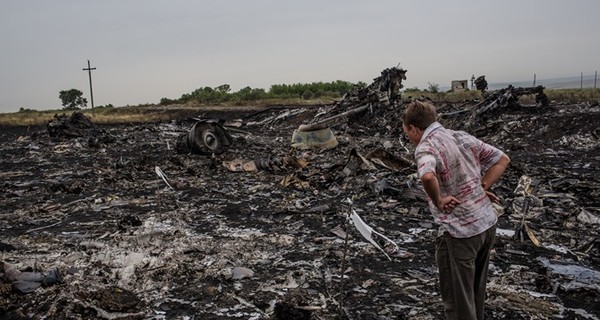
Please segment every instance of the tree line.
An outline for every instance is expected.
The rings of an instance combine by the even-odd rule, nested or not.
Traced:
[[[338,80],[330,82],[322,82],[287,84],[279,84],[273,85],[267,90],[260,88],[245,87],[236,92],[232,92],[229,84],[225,84],[212,88],[207,86],[199,88],[176,99],[163,98],[160,101],[159,105],[184,104],[191,102],[203,104],[230,102],[236,102],[253,101],[273,99],[310,99],[327,97],[332,98],[337,98],[341,97],[355,87],[366,87],[365,82],[352,83],[347,81]],[[64,90],[59,92],[59,99],[61,100],[64,110],[78,110],[87,107],[87,99],[83,97],[83,92],[77,89]],[[113,107],[111,103],[104,107]]]
[[[232,102],[249,102],[261,100],[278,99],[278,100],[293,99],[339,98],[350,91],[355,88],[365,88],[367,84],[360,81],[356,83],[340,80],[329,82],[321,82],[286,84],[277,84],[273,85],[267,90],[260,88],[245,87],[236,92],[232,92],[229,84],[223,84],[213,88],[207,86],[196,89],[189,93],[182,94],[181,97],[175,99],[167,98],[161,98],[159,104],[164,106],[175,104],[197,103],[202,104],[208,104]],[[87,107],[87,99],[83,97],[83,92],[76,89],[59,91],[59,98],[61,99],[64,110],[78,110]],[[438,92],[438,85],[429,83],[429,88],[424,91]],[[419,91],[419,88],[407,88],[405,92],[415,91]],[[112,108],[112,104],[104,106],[97,106]]]
[[[162,98],[159,105],[182,104],[193,102],[204,104],[228,102],[232,102],[254,101],[272,99],[292,99],[296,98],[305,99],[321,98],[325,97],[338,98],[348,92],[356,86],[367,86],[362,82],[355,83],[339,80],[329,82],[322,82],[287,84],[279,84],[273,85],[267,90],[260,88],[245,87],[236,92],[232,92],[229,84],[225,84],[212,88],[207,86],[199,88],[189,93],[183,94],[179,99]]]

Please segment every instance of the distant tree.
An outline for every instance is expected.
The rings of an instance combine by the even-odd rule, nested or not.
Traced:
[[[159,105],[167,105],[177,103],[184,104],[190,102],[194,102],[202,104],[211,103],[224,103],[230,101],[240,102],[241,101],[254,101],[262,99],[278,99],[301,98],[308,99],[324,97],[340,97],[352,90],[355,84],[345,81],[338,80],[326,83],[322,82],[287,84],[282,84],[272,85],[268,91],[257,88],[245,87],[236,92],[231,92],[231,88],[229,84],[223,84],[214,88],[208,87],[201,87],[189,93],[184,94],[178,99],[173,100],[168,98],[162,98]],[[357,84],[362,87],[366,87],[366,83],[360,82]]]
[[[315,92],[314,93],[314,98],[317,98],[327,96],[328,92],[324,91],[321,89],[320,89]]]
[[[173,99],[171,99],[164,97],[163,99],[162,97],[159,104],[163,106],[171,105],[174,104],[178,103],[178,101]]]
[[[415,87],[411,88],[407,88],[403,91],[407,93],[414,92],[419,92],[420,90],[419,88],[415,86]]]
[[[312,91],[308,90],[307,90],[302,93],[302,99],[307,100],[314,98],[314,93]]]
[[[216,91],[223,93],[229,93],[231,89],[229,84],[224,84],[215,88],[215,92]]]
[[[428,82],[428,91],[432,93],[438,93],[439,91],[439,84],[435,83]]]
[[[304,83],[299,83],[288,85],[284,84],[272,85],[268,93],[270,98],[278,98],[280,99],[300,97],[306,99],[325,96],[332,97],[339,97],[350,91],[354,85],[350,82],[339,80],[329,82],[327,83],[322,82]]]
[[[59,97],[65,110],[78,110],[87,106],[87,99],[82,97],[83,93],[79,90],[75,89],[68,90],[64,90],[59,92]]]
[[[264,89],[260,88],[252,88],[248,86],[246,87],[241,89],[237,92],[233,94],[234,99],[237,101],[254,101],[266,98],[267,94]]]
[[[355,85],[356,84],[354,84],[350,82],[340,80],[336,80],[336,81],[331,83],[329,86],[325,88],[325,91],[334,92],[336,93],[338,97],[340,97],[347,93],[351,91]]]

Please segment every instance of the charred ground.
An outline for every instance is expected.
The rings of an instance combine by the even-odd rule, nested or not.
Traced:
[[[200,112],[194,116],[239,122],[248,134],[234,133],[234,145],[222,154],[207,156],[174,153],[175,137],[188,131],[193,123],[184,117],[177,121],[128,125],[96,125],[82,137],[50,137],[46,128],[2,128],[0,203],[3,280],[0,301],[0,318],[70,318],[320,319],[442,319],[441,299],[438,295],[433,243],[437,230],[427,210],[423,192],[412,180],[413,166],[368,167],[352,150],[370,159],[375,150],[410,159],[411,149],[401,136],[397,121],[401,106],[373,110],[348,124],[333,127],[340,145],[330,150],[298,150],[290,148],[290,136],[298,125],[324,111],[319,108],[273,108],[258,112]],[[550,271],[540,258],[597,271],[600,265],[598,222],[581,219],[582,210],[597,218],[600,212],[600,184],[598,180],[600,108],[587,105],[552,105],[543,112],[530,112],[527,108],[500,113],[476,131],[481,139],[502,148],[513,160],[509,169],[494,191],[503,198],[504,212],[499,218],[499,228],[511,231],[521,222],[521,198],[513,192],[523,174],[536,180],[536,201],[531,202],[526,221],[542,246],[499,233],[492,262],[486,314],[492,319],[599,319],[599,278],[576,289],[567,285],[573,281]],[[6,276],[8,267],[24,272],[46,272],[57,267],[63,280],[23,295]],[[222,162],[237,159],[271,160],[288,156],[308,161],[305,168],[277,167],[255,172],[229,172]],[[346,218],[352,208],[371,226],[396,242],[399,248],[384,246],[392,261],[363,239]],[[448,128],[461,127],[461,118],[446,118],[443,122]],[[167,175],[173,191],[154,173],[157,166]],[[456,105],[438,105],[439,113],[454,111]],[[342,232],[349,234],[347,249]]]

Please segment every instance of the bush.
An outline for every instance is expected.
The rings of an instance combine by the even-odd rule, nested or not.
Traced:
[[[302,93],[302,98],[306,100],[312,99],[314,97],[314,93],[312,91],[308,90]]]
[[[439,84],[435,83],[428,82],[428,87],[427,91],[433,93],[438,93],[439,91]]]
[[[419,88],[415,86],[416,87],[411,88],[407,88],[403,91],[406,93],[416,92],[420,92],[420,89]]]
[[[167,98],[161,98],[159,105],[164,106],[175,104],[179,103],[178,102],[178,100],[171,99]]]

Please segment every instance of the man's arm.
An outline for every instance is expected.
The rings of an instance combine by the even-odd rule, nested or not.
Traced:
[[[440,193],[440,189],[438,180],[435,174],[430,172],[424,174],[421,178],[422,183],[427,194],[432,201],[435,206],[442,212],[448,214],[461,202],[453,196],[448,196],[442,197]]]
[[[504,153],[501,158],[486,171],[483,176],[481,180],[482,181],[482,185],[485,191],[488,191],[494,183],[498,181],[498,180],[502,175],[508,166],[510,162],[510,158]]]

